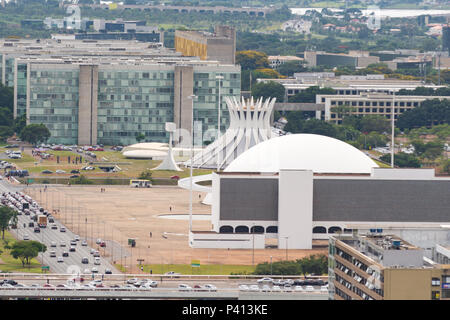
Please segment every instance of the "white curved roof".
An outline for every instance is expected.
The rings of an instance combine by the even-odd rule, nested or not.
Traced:
[[[356,148],[340,140],[321,135],[309,134],[292,134],[270,139],[254,146],[236,158],[224,171],[227,172],[278,172],[282,169],[297,169],[311,170],[315,173],[371,173],[371,169],[378,166],[375,162],[362,152]]]

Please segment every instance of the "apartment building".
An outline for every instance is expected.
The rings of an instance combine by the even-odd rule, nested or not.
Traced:
[[[329,289],[330,299],[337,300],[450,300],[450,265],[438,264],[424,257],[423,249],[413,245],[396,236],[384,234],[382,229],[372,229],[366,234],[337,234],[330,237],[329,242]]]

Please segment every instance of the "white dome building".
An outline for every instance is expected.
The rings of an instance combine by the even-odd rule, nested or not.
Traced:
[[[315,173],[361,173],[370,174],[373,168],[379,167],[370,157],[351,145],[340,140],[325,136],[313,134],[292,134],[267,140],[256,145],[237,157],[224,171],[227,172],[254,172],[271,173],[278,172],[282,169],[311,170]]]

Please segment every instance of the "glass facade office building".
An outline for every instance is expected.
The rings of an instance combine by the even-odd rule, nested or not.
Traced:
[[[170,136],[165,130],[165,122],[176,122],[178,128],[183,127],[184,119],[192,113],[192,102],[187,103],[185,98],[193,94],[197,96],[194,105],[193,116],[197,126],[200,122],[202,135],[209,129],[217,129],[219,84],[222,103],[221,111],[221,129],[226,130],[228,123],[228,111],[224,102],[224,96],[233,96],[240,97],[240,66],[222,65],[215,63],[183,63],[183,68],[190,68],[191,73],[184,73],[182,78],[176,73],[177,63],[159,63],[135,65],[129,64],[93,64],[85,65],[79,64],[34,62],[18,59],[16,72],[15,107],[16,117],[26,113],[27,123],[44,123],[52,133],[48,143],[81,144],[127,145],[136,143],[136,135],[143,134],[148,142],[168,142]],[[183,112],[181,121],[175,114],[175,105],[177,101]],[[209,136],[199,141],[210,141],[215,138]],[[220,84],[217,76],[223,77]],[[86,72],[79,71],[86,66]],[[200,136],[197,128],[194,134]],[[176,81],[182,85],[176,86]]]

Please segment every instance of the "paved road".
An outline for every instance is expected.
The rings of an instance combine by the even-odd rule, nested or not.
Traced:
[[[40,253],[37,259],[42,263],[49,266],[52,273],[83,273],[85,269],[97,268],[99,274],[103,274],[107,267],[115,274],[121,273],[115,268],[105,259],[101,257],[101,265],[94,265],[94,257],[90,253],[91,247],[81,245],[82,238],[77,243],[75,252],[69,252],[70,245],[70,241],[75,238],[75,234],[66,227],[67,232],[60,232],[61,226],[65,226],[61,222],[54,218],[57,226],[57,230],[53,230],[49,227],[40,229],[40,233],[35,233],[32,227],[28,227],[28,223],[33,220],[29,216],[23,214],[18,216],[18,229],[10,231],[16,238],[22,240],[25,234],[29,235],[30,240],[35,240],[45,244],[47,246],[47,250],[44,254]],[[0,192],[12,192],[21,191],[21,187],[14,186],[3,180],[0,180]],[[63,257],[64,262],[57,262],[57,257],[61,256],[64,250],[69,253],[69,257]],[[82,257],[87,257],[89,260],[89,264],[81,264]],[[56,257],[50,257],[50,251],[56,251]],[[51,242],[56,242],[57,247],[51,247]],[[65,247],[61,247],[61,243],[65,243]],[[23,226],[25,222],[26,227]]]

